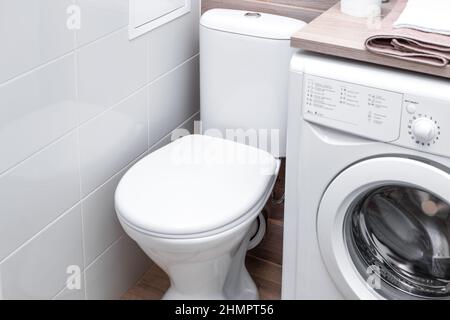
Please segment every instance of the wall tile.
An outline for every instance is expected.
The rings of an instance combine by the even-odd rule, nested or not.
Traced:
[[[128,25],[128,0],[76,0],[81,9],[82,19],[82,27],[76,32],[77,46],[80,46],[100,38],[110,33]]]
[[[68,212],[39,234],[28,243],[3,262],[1,263],[0,267],[3,289],[2,287],[3,299],[50,299],[64,287],[68,278],[67,268],[72,265],[83,266],[82,249],[81,226],[81,215],[79,206]]]
[[[0,261],[31,237],[79,201],[79,178],[77,144],[76,134],[70,134],[0,177],[0,201],[1,205],[0,216]]]
[[[91,118],[122,100],[147,83],[147,62],[148,48],[145,36],[129,42],[127,29],[125,28],[80,49],[78,55],[78,82],[80,106],[80,121],[85,121]]]
[[[111,179],[82,202],[83,226],[86,265],[88,265],[115,241],[122,236],[124,232],[118,220],[114,205],[114,194],[117,186],[125,171],[125,169]]]
[[[75,86],[74,55],[69,55],[46,66],[6,84],[0,86],[0,148],[2,156],[0,158],[0,173],[15,165],[72,129],[77,125],[77,107],[75,99]]]
[[[67,22],[68,16],[66,12],[67,8],[72,4],[72,0],[0,0],[0,37],[1,41],[0,60],[0,83],[1,83],[61,55],[68,52],[74,48],[74,33],[67,28]]]
[[[149,33],[150,50],[149,61],[149,67],[150,81],[169,71],[186,60],[190,58],[199,52],[198,38],[199,38],[198,30],[199,12],[199,0],[192,0],[192,7],[191,12],[175,20],[156,29]]]
[[[126,236],[123,236],[120,240],[116,242],[104,253],[86,269],[86,295],[87,299],[118,299],[131,285],[137,281],[148,268],[151,263],[147,256],[141,250],[135,242]]]
[[[88,194],[126,166],[129,163],[148,149],[147,95],[146,90],[142,90],[126,100],[100,116],[88,122],[80,128],[81,172],[82,194],[83,197]]]
[[[199,110],[200,103],[199,98],[199,64],[198,57],[196,57],[152,84],[149,88],[150,94],[149,129],[149,143],[152,145],[174,129]]]

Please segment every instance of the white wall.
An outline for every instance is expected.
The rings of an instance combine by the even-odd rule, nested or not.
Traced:
[[[0,298],[65,299],[98,299],[117,298],[139,278],[149,265],[149,260],[123,232],[116,218],[113,205],[113,193],[120,178],[131,164],[151,150],[168,143],[170,132],[180,126],[189,126],[199,109],[198,82],[198,34],[199,0],[193,0],[193,12],[130,42],[127,36],[128,0],[0,0],[0,286]],[[82,267],[82,290],[67,290],[65,284],[69,264]],[[74,3],[81,8],[81,30],[74,31],[67,28],[67,8]]]

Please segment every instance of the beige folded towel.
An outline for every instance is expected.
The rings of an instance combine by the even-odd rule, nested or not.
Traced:
[[[392,11],[388,14],[382,22],[381,28],[373,33],[366,41],[366,48],[370,51],[374,53],[414,62],[440,67],[444,67],[448,65],[450,61],[450,36],[425,32],[407,28],[396,28],[393,26],[407,5],[408,0],[398,0]],[[429,4],[432,5],[432,0]]]

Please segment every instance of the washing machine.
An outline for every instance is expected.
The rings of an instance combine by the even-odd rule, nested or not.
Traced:
[[[450,299],[450,84],[449,80],[340,59],[299,52],[292,59],[289,111],[285,226],[283,273],[283,299]]]

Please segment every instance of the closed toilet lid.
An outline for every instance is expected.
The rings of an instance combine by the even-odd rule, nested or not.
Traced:
[[[130,224],[146,231],[167,235],[190,235],[209,231],[226,226],[252,210],[270,186],[277,171],[278,161],[269,153],[253,147],[223,139],[200,135],[190,135],[177,140],[142,159],[126,173],[118,185],[115,196],[116,210],[120,217]]]

